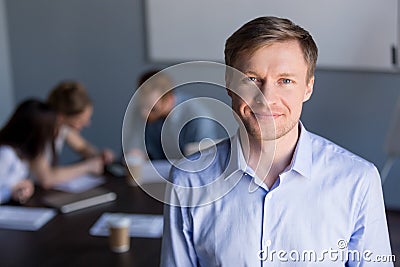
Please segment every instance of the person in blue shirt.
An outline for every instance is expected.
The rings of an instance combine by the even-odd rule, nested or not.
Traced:
[[[156,160],[175,159],[180,158],[192,152],[190,148],[191,146],[199,143],[202,139],[209,138],[214,140],[219,137],[217,131],[218,124],[213,121],[211,112],[200,102],[185,102],[193,98],[189,94],[173,89],[174,85],[171,77],[165,73],[158,70],[151,70],[142,74],[139,78],[138,82],[139,92],[135,92],[139,95],[133,114],[128,114],[131,118],[125,120],[129,126],[125,126],[128,131],[126,138],[127,156],[138,156],[144,159]],[[162,139],[162,131],[165,137],[164,142]],[[140,126],[145,123],[145,127]]]
[[[236,135],[219,143],[215,146],[192,156],[173,167],[171,171],[164,214],[164,230],[161,260],[161,266],[187,267],[192,266],[393,266],[383,198],[379,173],[374,165],[326,139],[308,131],[300,121],[303,103],[310,99],[313,91],[314,75],[318,52],[317,46],[309,32],[287,19],[272,17],[260,17],[246,23],[228,38],[225,45],[226,87],[240,126]],[[204,168],[197,168],[203,162],[211,162]]]

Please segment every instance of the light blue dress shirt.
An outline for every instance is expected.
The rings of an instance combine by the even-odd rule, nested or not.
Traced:
[[[380,178],[377,170],[372,164],[327,140],[309,132],[300,123],[300,136],[290,165],[279,176],[275,184],[269,189],[259,180],[253,178],[251,168],[246,165],[239,140],[237,136],[219,143],[216,148],[203,152],[199,162],[200,153],[190,159],[194,162],[183,161],[176,167],[172,168],[170,177],[174,183],[174,187],[168,187],[169,200],[173,205],[165,205],[164,216],[164,230],[161,261],[161,265],[166,267],[213,266],[386,266],[393,266],[393,262],[382,262],[384,257],[391,256],[391,252],[384,207]],[[199,171],[190,171],[206,160],[212,163],[207,167]],[[202,189],[191,191],[186,188]]]

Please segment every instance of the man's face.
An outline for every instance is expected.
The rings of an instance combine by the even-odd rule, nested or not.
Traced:
[[[65,123],[69,126],[79,131],[83,128],[89,125],[90,125],[91,117],[93,112],[93,108],[90,104],[90,106],[88,106],[80,113],[76,115],[66,116],[64,118],[64,123]]]
[[[235,62],[235,67],[246,75],[232,75],[232,77],[227,79],[227,86],[237,93],[227,90],[232,99],[232,107],[243,123],[249,135],[258,140],[273,140],[278,139],[285,135],[295,128],[298,124],[302,109],[302,104],[311,97],[314,80],[314,76],[309,80],[306,79],[308,67],[306,63],[301,49],[297,41],[292,41],[280,42],[267,46],[262,47],[250,56],[243,52]],[[256,90],[257,86],[260,91]]]

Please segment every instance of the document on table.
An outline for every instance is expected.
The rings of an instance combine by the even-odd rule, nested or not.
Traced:
[[[119,216],[130,219],[130,230],[129,232],[131,237],[157,238],[159,238],[162,236],[163,228],[163,215],[132,214],[120,213],[103,213],[102,215],[90,229],[90,234],[96,236],[108,236],[109,234],[108,226],[107,221],[113,216]]]
[[[35,231],[39,229],[56,215],[56,211],[54,209],[46,208],[21,207],[17,206],[0,206],[0,228],[20,230],[26,230]]]
[[[54,187],[54,189],[61,191],[72,193],[81,193],[88,190],[103,184],[105,183],[105,178],[100,176],[87,175],[83,175],[75,178],[69,181],[59,184]]]

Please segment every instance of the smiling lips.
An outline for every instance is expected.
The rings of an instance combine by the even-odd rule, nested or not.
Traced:
[[[274,113],[268,112],[252,112],[253,115],[258,119],[276,119],[281,116],[283,115],[281,113],[277,113],[273,112]]]

